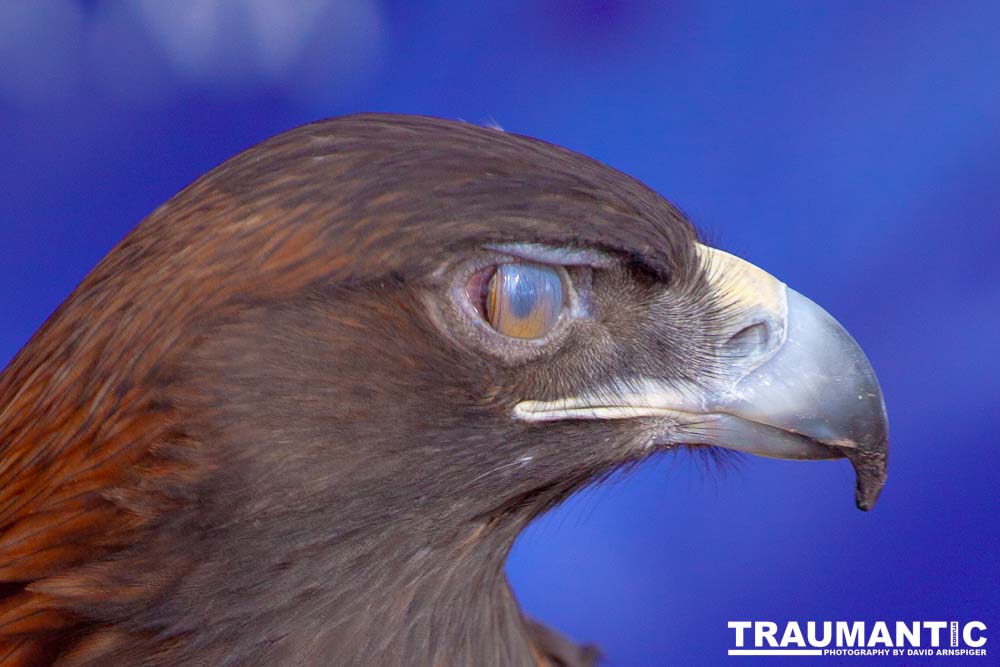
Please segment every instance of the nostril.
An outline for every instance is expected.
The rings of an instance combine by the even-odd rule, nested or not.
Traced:
[[[740,358],[753,357],[764,354],[770,349],[772,342],[770,327],[764,322],[757,322],[742,329],[727,340],[723,347],[727,355]]]

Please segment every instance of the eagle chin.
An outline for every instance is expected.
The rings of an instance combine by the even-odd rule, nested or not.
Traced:
[[[583,156],[518,134],[432,118],[363,114],[319,122],[281,134],[226,161],[154,211],[89,274],[0,375],[0,662],[11,665],[208,664],[590,665],[598,655],[523,617],[503,574],[506,554],[525,525],[575,491],[653,453],[675,447],[724,448],[789,459],[849,458],[857,472],[857,505],[869,510],[885,479],[888,435],[881,392],[869,362],[845,330],[821,308],[754,265],[705,244],[678,209],[640,182]]]

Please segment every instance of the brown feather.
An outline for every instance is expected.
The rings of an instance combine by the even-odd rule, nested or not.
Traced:
[[[333,604],[348,610],[359,595],[349,580],[329,581],[303,565],[324,552],[322,508],[354,501],[337,495],[375,472],[348,445],[372,436],[376,420],[404,426],[405,418],[371,406],[368,369],[394,379],[400,411],[412,399],[435,395],[476,415],[506,399],[500,381],[475,392],[459,378],[495,376],[473,359],[446,375],[438,370],[456,359],[454,352],[438,349],[414,298],[394,298],[386,285],[405,289],[433,273],[443,255],[509,240],[587,245],[619,253],[654,273],[680,275],[693,262],[691,230],[674,208],[637,182],[569,151],[514,135],[446,121],[388,116],[356,116],[301,127],[248,150],[204,176],[147,217],[86,278],[0,375],[0,653],[3,664],[105,664],[112,662],[224,662],[235,631],[253,620],[268,630],[232,648],[234,659],[261,650],[280,662],[292,637],[314,653],[349,635],[353,620],[334,622],[322,641],[283,620],[294,610],[326,614]],[[527,633],[499,570],[509,544],[526,522],[611,464],[596,460],[583,463],[565,482],[515,490],[497,506],[500,517],[538,503],[507,528],[475,529],[473,540],[498,563],[469,571],[498,602],[482,619],[514,639]],[[384,506],[399,512],[398,535],[338,525],[339,571],[372,574],[364,560],[374,539],[394,559],[435,530],[433,505],[422,518],[409,517],[417,484],[397,475],[394,487],[373,476],[372,501],[355,512],[354,520],[381,521]],[[403,586],[383,611],[417,636],[433,605],[459,604],[444,587],[465,572],[464,565],[434,565],[425,581],[407,570],[416,550],[380,583]],[[290,477],[315,468],[312,457],[326,446],[292,448],[289,442],[317,439],[289,416],[307,407],[337,425],[337,467],[327,471],[344,485]],[[548,664],[570,664],[568,646],[531,625]],[[413,470],[405,449],[384,443],[379,474]],[[355,634],[356,652],[401,656],[401,649]],[[349,395],[318,393],[325,365],[339,373]],[[515,662],[529,654],[526,647],[496,645],[500,662]],[[445,640],[432,632],[415,644],[440,657]],[[461,427],[461,417],[443,415],[433,428]],[[272,488],[268,473],[290,476],[288,487]],[[470,548],[440,547],[464,564]],[[473,655],[465,640],[454,639],[456,654]],[[249,608],[256,596],[266,596],[273,608]],[[254,524],[260,529],[273,554],[255,542]],[[435,450],[414,431],[411,446]],[[454,499],[441,497],[441,507],[459,507]],[[204,614],[218,621],[218,629],[200,621]]]

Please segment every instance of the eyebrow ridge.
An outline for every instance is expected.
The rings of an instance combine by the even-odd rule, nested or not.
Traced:
[[[610,253],[596,249],[559,246],[537,243],[507,243],[503,244],[491,244],[484,246],[487,250],[492,250],[530,261],[568,266],[590,266],[596,268],[609,268],[620,263],[620,260]]]

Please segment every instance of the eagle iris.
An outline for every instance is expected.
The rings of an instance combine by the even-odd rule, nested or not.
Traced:
[[[560,273],[552,267],[533,264],[512,263],[499,265],[490,280],[486,292],[485,316],[490,325],[498,332],[506,336],[523,339],[536,339],[544,337],[554,326],[563,308],[563,282]]]

